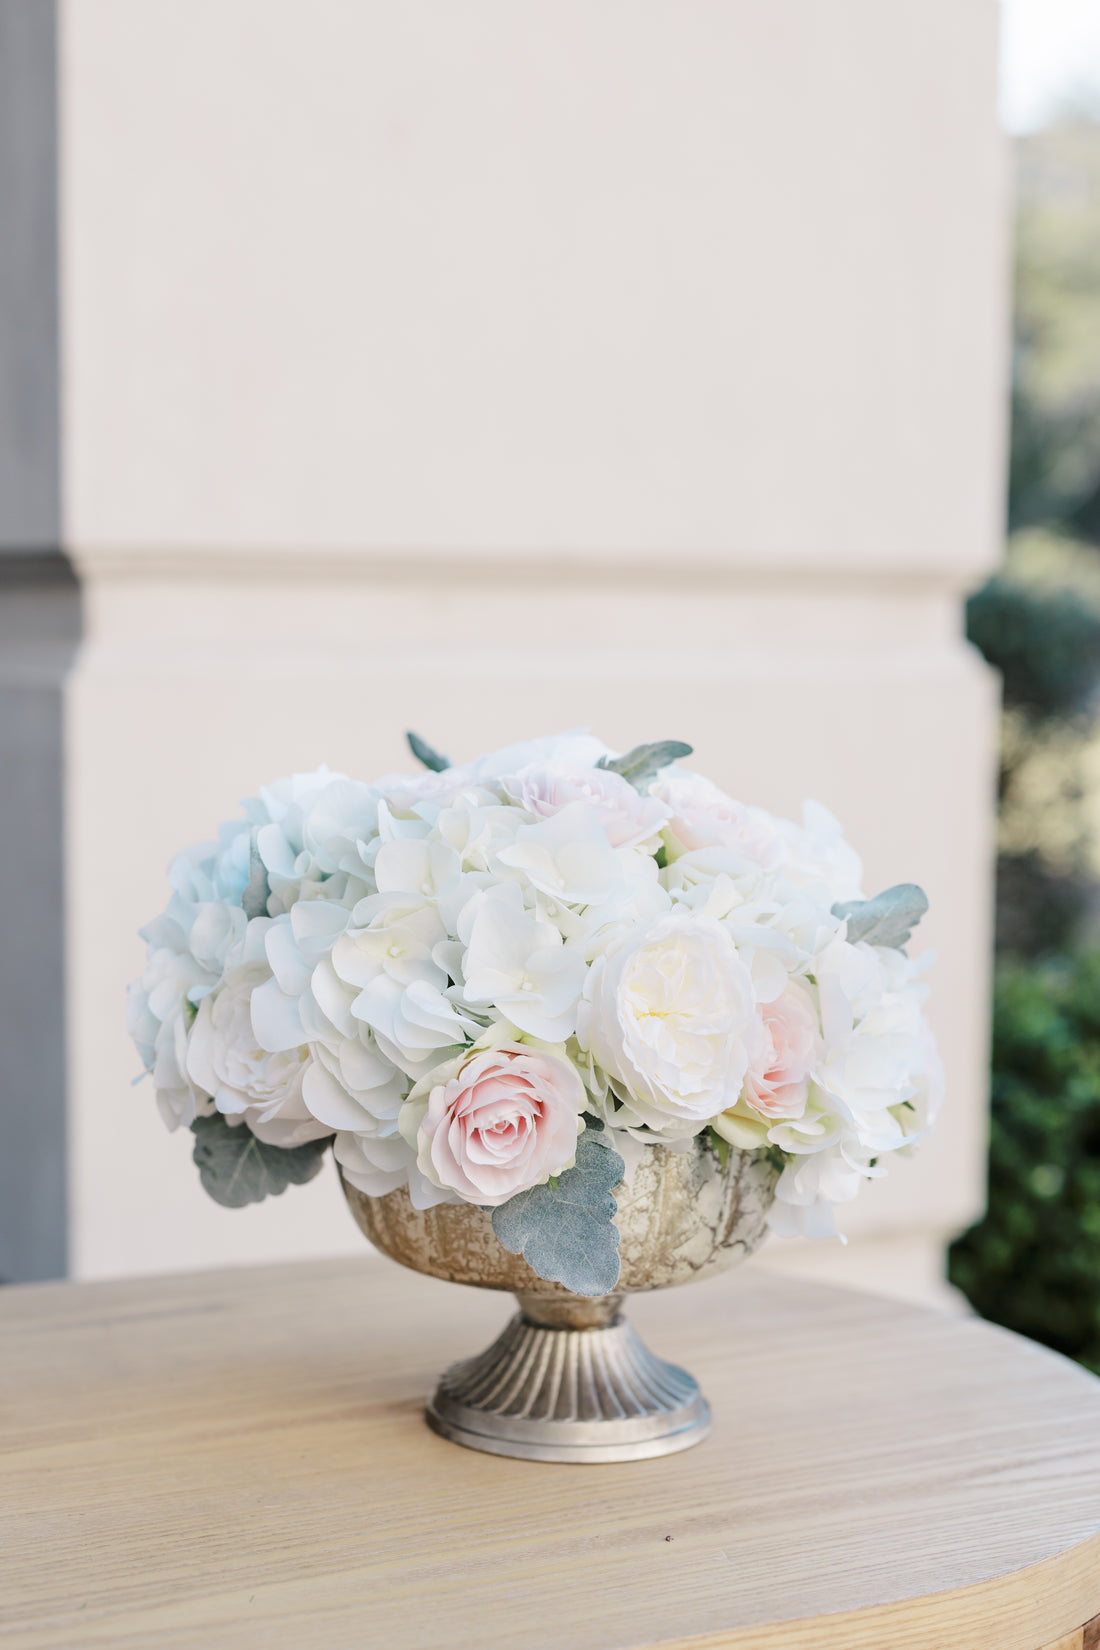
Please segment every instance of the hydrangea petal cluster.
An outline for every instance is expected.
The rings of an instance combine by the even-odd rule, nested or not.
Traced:
[[[861,899],[859,861],[830,814],[812,802],[799,825],[729,797],[706,778],[670,764],[637,780],[637,768],[583,731],[512,746],[462,765],[364,783],[324,770],[283,780],[244,804],[243,817],[172,862],[169,906],[146,930],[148,963],[130,992],[129,1026],[169,1128],[215,1113],[270,1146],[290,1148],[330,1138],[345,1179],[373,1196],[406,1186],[416,1207],[460,1200],[491,1208],[570,1169],[586,1118],[600,1122],[629,1162],[656,1144],[769,1153],[782,1167],[770,1224],[784,1235],[834,1233],[834,1209],[921,1137],[936,1113],[942,1078],[924,1013],[924,960],[862,938],[840,907]]]

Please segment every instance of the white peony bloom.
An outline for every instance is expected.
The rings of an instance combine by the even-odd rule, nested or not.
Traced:
[[[310,1056],[305,1046],[274,1053],[261,1048],[252,1026],[251,1002],[256,970],[249,968],[215,994],[207,995],[200,1004],[188,1045],[188,1072],[193,1081],[212,1096],[218,1111],[246,1122],[252,1133],[267,1144],[290,1147],[324,1137],[332,1131],[314,1118],[304,1100],[302,1087]]]
[[[158,1108],[169,1129],[189,1126],[195,1117],[213,1109],[208,1097],[187,1072],[187,1038],[199,1002],[217,986],[219,978],[189,953],[164,946],[151,950],[141,979],[129,987],[126,1025],[135,1042],[145,1070],[152,1074]]]
[[[616,1095],[633,1121],[664,1132],[677,1127],[681,1133],[694,1133],[718,1113],[735,1104],[759,1036],[751,978],[731,939],[713,918],[674,913],[626,939],[591,967],[578,1017],[577,1041],[610,1078]]]
[[[525,910],[519,886],[510,882],[476,895],[466,906],[459,921],[459,936],[465,946],[461,965],[463,978],[462,997],[468,1005],[494,1007],[519,1030],[550,1043],[564,1042],[575,1029],[577,1004],[587,973],[587,964],[579,951],[564,945],[561,934],[549,923],[537,920]]]
[[[150,1001],[163,971],[176,968],[181,959],[174,953],[162,951],[152,954],[142,979],[129,986],[127,1005],[127,1028],[137,1047],[146,1072],[153,1076],[156,1102],[164,1123],[171,1130],[189,1126],[196,1116],[206,1114],[214,1109],[211,1099],[192,1082],[187,1072],[187,1042],[190,1020],[195,1011],[188,1000],[186,979],[180,979],[172,994],[173,1000],[159,1015],[152,1010]]]

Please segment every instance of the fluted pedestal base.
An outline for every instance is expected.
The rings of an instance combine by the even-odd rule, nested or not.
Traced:
[[[441,1435],[464,1446],[499,1455],[552,1462],[603,1463],[649,1458],[684,1450],[702,1441],[710,1431],[710,1410],[694,1379],[684,1371],[655,1357],[620,1314],[604,1327],[554,1327],[531,1322],[521,1312],[483,1354],[452,1366],[443,1376],[427,1410],[428,1423]]]

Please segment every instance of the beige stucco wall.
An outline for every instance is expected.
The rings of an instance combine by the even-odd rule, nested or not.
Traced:
[[[460,756],[510,738],[590,721],[613,743],[670,735],[694,742],[700,766],[744,797],[788,812],[811,794],[843,814],[876,886],[912,876],[928,886],[950,1104],[934,1145],[865,1196],[848,1223],[866,1257],[884,1233],[930,1275],[944,1234],[981,1206],[993,727],[993,686],[961,639],[960,596],[996,558],[1001,480],[1003,359],[1002,162],[993,116],[993,0],[794,0],[779,9],[748,0],[421,0],[78,0],[63,11],[66,533],[86,582],[87,637],[68,698],[73,1267],[81,1276],[333,1251],[360,1244],[329,1179],[247,1212],[222,1211],[199,1194],[185,1140],[164,1136],[122,1029],[121,990],[142,960],[134,929],[163,904],[165,861],[267,778],[324,760],[363,775],[399,764],[406,725]]]

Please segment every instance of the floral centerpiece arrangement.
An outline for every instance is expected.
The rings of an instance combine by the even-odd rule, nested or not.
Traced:
[[[169,907],[146,930],[148,965],[131,990],[129,1024],[169,1128],[189,1127],[204,1187],[221,1203],[238,1206],[312,1178],[331,1144],[345,1182],[374,1199],[404,1187],[415,1211],[461,1202],[489,1211],[498,1242],[546,1278],[589,1297],[613,1291],[619,1272],[615,1190],[652,1151],[765,1154],[776,1167],[770,1226],[782,1235],[835,1233],[834,1211],[925,1133],[939,1100],[939,1067],[923,1012],[924,966],[903,949],[927,902],[909,883],[865,899],[859,860],[824,807],[808,803],[800,826],[735,800],[677,763],[691,748],[677,741],[642,746],[621,757],[584,732],[519,744],[455,767],[411,734],[410,745],[426,771],[363,783],[325,770],[280,781],[244,805],[244,816],[172,862]]]

